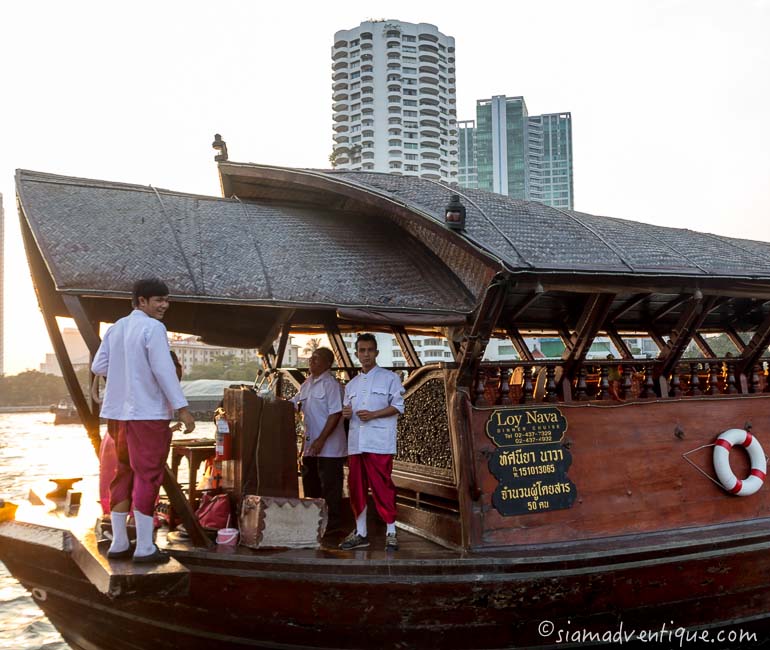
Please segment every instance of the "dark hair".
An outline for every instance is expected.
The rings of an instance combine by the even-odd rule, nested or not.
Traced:
[[[359,334],[356,340],[355,349],[357,352],[359,343],[363,341],[369,341],[374,343],[375,350],[378,350],[377,341],[374,335],[370,333],[362,333],[364,334]]]
[[[169,292],[167,285],[161,280],[155,277],[151,277],[138,280],[134,283],[132,291],[132,303],[134,306],[138,305],[138,299],[141,297],[148,299],[154,296],[168,296]]]
[[[329,364],[330,366],[333,365],[335,358],[334,354],[330,348],[324,347],[319,347],[314,351],[320,356],[324,358],[325,362]]]

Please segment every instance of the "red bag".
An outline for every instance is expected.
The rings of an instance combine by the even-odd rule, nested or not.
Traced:
[[[201,499],[199,507],[195,514],[199,522],[204,528],[217,530],[228,527],[228,523],[231,516],[231,509],[229,496],[223,493],[211,496],[209,493],[204,493]]]

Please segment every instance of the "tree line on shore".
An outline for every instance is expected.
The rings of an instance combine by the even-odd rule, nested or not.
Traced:
[[[28,370],[15,375],[0,376],[0,406],[49,406],[69,397],[63,377],[32,370]],[[261,365],[258,361],[239,361],[233,356],[226,355],[217,358],[208,364],[196,366],[184,373],[183,380],[207,379],[243,380],[256,377]],[[85,395],[89,395],[89,373],[86,367],[76,373]]]

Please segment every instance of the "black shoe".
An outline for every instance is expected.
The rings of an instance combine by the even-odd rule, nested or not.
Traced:
[[[127,559],[132,557],[134,551],[130,544],[129,547],[122,551],[107,551],[107,558],[111,560],[122,559]]]
[[[399,549],[399,545],[396,533],[386,533],[385,548],[386,551],[395,551]]]
[[[161,564],[169,562],[170,556],[166,553],[162,551],[156,546],[154,552],[148,555],[138,556],[134,554],[132,558],[134,563],[147,564]]]
[[[339,548],[343,550],[351,550],[359,548],[365,548],[369,546],[368,536],[362,536],[354,531],[339,545]]]

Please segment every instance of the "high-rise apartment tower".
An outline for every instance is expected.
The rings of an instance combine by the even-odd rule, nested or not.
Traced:
[[[357,28],[336,32],[332,49],[332,81],[334,145],[330,160],[336,169],[375,171],[417,176],[444,181],[456,181],[458,174],[458,149],[456,115],[455,39],[439,32],[436,26],[424,23],[414,24],[392,20],[364,21]]]
[[[551,206],[573,209],[574,203],[571,114],[566,112],[529,117],[524,97],[495,96],[490,99],[477,100],[476,125],[471,134],[465,135],[461,129],[460,147],[461,173],[458,182],[465,187],[475,187],[521,199],[539,201]],[[462,161],[471,161],[471,154],[465,147],[473,147],[477,174],[475,179]]]

